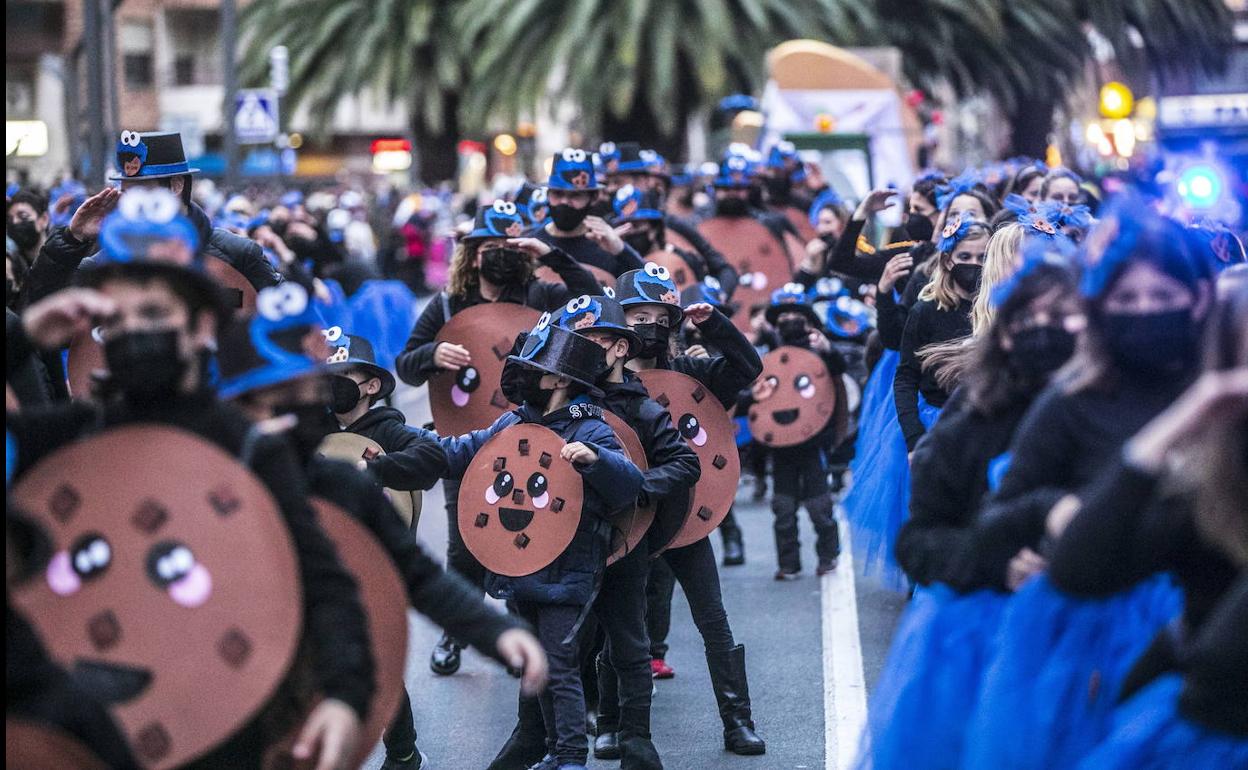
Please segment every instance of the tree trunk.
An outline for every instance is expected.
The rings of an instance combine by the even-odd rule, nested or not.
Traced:
[[[1056,100],[1049,98],[1021,98],[1009,118],[1011,127],[1011,156],[1022,155],[1043,160],[1050,141],[1056,107]]]
[[[425,183],[430,184],[454,179],[458,169],[457,145],[461,137],[458,116],[458,97],[453,94],[448,94],[444,105],[444,121],[437,131],[428,129],[420,115],[411,115],[414,149],[419,162],[419,176]]]

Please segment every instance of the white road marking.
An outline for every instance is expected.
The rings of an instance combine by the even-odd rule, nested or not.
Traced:
[[[841,552],[837,569],[821,578],[821,598],[826,770],[845,770],[851,767],[855,759],[867,713],[867,704],[855,586],[855,575],[850,527],[841,519]]]

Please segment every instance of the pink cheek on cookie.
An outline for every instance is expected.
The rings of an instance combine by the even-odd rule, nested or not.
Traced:
[[[496,505],[501,498],[495,493],[492,487],[486,489],[485,494],[485,499],[489,505]]]
[[[470,398],[470,394],[463,391],[457,385],[451,387],[451,397],[454,405],[461,408],[466,406],[468,403]]]
[[[812,384],[798,391],[800,396],[805,399],[809,399],[813,398],[816,394],[816,389]]]
[[[50,561],[46,570],[46,579],[51,590],[59,596],[68,596],[73,594],[81,588],[82,583],[80,578],[72,567],[68,551],[60,551],[55,554]]]
[[[171,598],[180,605],[189,608],[195,608],[204,604],[210,596],[212,591],[212,580],[209,571],[202,565],[196,564],[186,576],[168,586],[167,590]]]
[[[708,439],[705,429],[700,428],[697,434],[693,437],[692,442],[694,445],[700,447],[705,445]]]
[[[545,509],[548,505],[550,500],[550,496],[548,492],[545,492],[538,496],[531,498],[531,502],[536,509]]]

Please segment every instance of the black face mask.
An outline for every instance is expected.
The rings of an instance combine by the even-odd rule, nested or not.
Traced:
[[[1076,343],[1076,336],[1060,326],[1041,326],[1023,330],[1012,336],[1013,347],[1008,354],[1009,365],[1018,373],[1029,380],[1042,380],[1062,366],[1073,354]]]
[[[32,219],[16,222],[10,221],[7,228],[7,234],[21,251],[29,251],[37,245],[41,234],[37,225]]]
[[[777,331],[782,344],[804,347],[809,343],[809,330],[806,321],[802,320],[791,319],[778,322]]]
[[[356,407],[362,397],[359,384],[349,377],[342,375],[332,375],[329,379],[331,390],[330,410],[336,414],[344,414]]]
[[[638,358],[645,359],[665,359],[669,351],[671,328],[654,323],[634,324],[633,329],[641,339],[642,343]]]
[[[294,406],[283,411],[280,415],[293,415],[296,419],[296,423],[286,434],[301,462],[306,463],[314,457],[325,436],[337,430],[338,426],[328,408],[320,404],[307,404]]]
[[[543,411],[548,407],[552,394],[552,390],[545,390],[540,387],[540,382],[543,376],[542,372],[530,370],[526,370],[520,381],[517,394],[524,403]]]
[[[482,251],[481,256],[480,273],[482,278],[497,286],[518,284],[527,277],[530,260],[528,253],[517,249],[494,247]]]
[[[769,199],[776,204],[787,204],[790,199],[792,184],[787,174],[777,177],[767,179],[767,188]]]
[[[588,207],[582,208],[577,208],[567,204],[550,205],[550,216],[556,228],[562,231],[573,231],[581,225],[589,213]]]
[[[716,214],[728,217],[743,217],[749,215],[749,204],[747,200],[733,197],[727,197],[716,200]]]
[[[928,217],[917,213],[908,213],[902,227],[910,240],[922,242],[930,240],[934,232],[934,226]]]
[[[654,242],[654,238],[648,230],[641,232],[633,232],[622,236],[622,240],[629,246],[635,250],[640,256],[645,256],[657,250]]]
[[[1117,366],[1129,376],[1147,379],[1176,379],[1194,370],[1199,352],[1199,329],[1188,308],[1174,311],[1145,314],[1104,314],[1103,321],[1105,342]]]
[[[176,395],[189,363],[181,357],[178,344],[179,337],[176,330],[128,332],[106,341],[103,347],[104,357],[109,373],[109,385],[129,401],[136,403],[147,403],[169,399]]]
[[[956,285],[969,294],[974,295],[978,293],[982,280],[982,265],[971,263],[957,263],[952,266],[950,273]]]

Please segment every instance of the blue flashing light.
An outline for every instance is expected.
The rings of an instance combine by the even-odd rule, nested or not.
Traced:
[[[1185,203],[1190,207],[1196,209],[1205,209],[1214,207],[1221,199],[1224,187],[1222,176],[1212,165],[1198,164],[1186,168],[1180,175],[1176,183],[1176,190]]]

